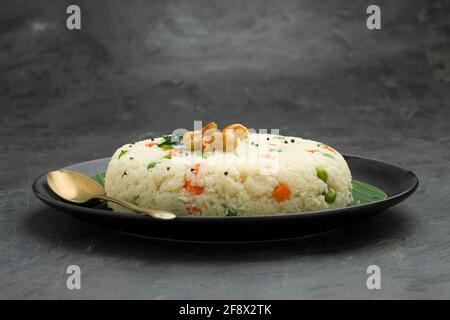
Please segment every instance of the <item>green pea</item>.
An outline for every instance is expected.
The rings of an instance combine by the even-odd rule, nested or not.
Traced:
[[[316,167],[316,173],[318,178],[325,182],[327,181],[327,177],[328,177],[326,170],[322,168],[318,167],[317,169]]]
[[[334,203],[334,202],[336,199],[336,192],[333,188],[329,187],[328,187],[326,192],[323,193],[324,197],[325,197],[325,201],[328,203]]]

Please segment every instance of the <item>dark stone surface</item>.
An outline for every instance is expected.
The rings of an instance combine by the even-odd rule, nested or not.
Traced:
[[[382,11],[382,31],[368,31],[365,26],[367,1],[94,1],[75,1],[82,7],[82,30],[73,32],[65,28],[67,1],[11,1],[3,1],[0,16],[0,173],[0,298],[443,298],[450,298],[450,218],[449,214],[450,106],[450,1],[379,1]],[[378,158],[410,168],[418,174],[421,184],[416,194],[405,203],[369,221],[341,232],[308,239],[266,244],[234,245],[192,244],[146,240],[100,229],[73,219],[42,204],[32,195],[30,185],[37,175],[69,164],[110,155],[118,145],[150,135],[165,133],[179,127],[190,127],[195,119],[214,120],[222,124],[239,121],[253,128],[280,128],[281,133],[309,137],[335,145],[341,152]],[[82,268],[82,290],[70,291],[65,288],[66,266],[76,264]],[[382,272],[382,289],[369,291],[366,287],[366,267],[372,264],[380,265]]]

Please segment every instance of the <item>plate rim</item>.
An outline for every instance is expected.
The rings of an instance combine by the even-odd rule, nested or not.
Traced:
[[[362,210],[366,208],[373,208],[381,205],[387,202],[394,202],[405,197],[408,197],[416,191],[419,185],[419,177],[411,170],[400,167],[390,162],[385,161],[373,158],[347,154],[343,154],[343,158],[361,159],[381,163],[403,171],[407,174],[411,175],[414,180],[414,184],[402,192],[388,197],[384,199],[365,204],[361,204],[340,208],[328,209],[304,212],[299,212],[285,213],[266,215],[238,216],[177,216],[175,220],[194,222],[194,221],[221,220],[249,220],[296,219],[319,218],[331,215],[347,214],[356,211]],[[60,209],[66,208],[75,211],[81,211],[84,213],[94,213],[98,215],[115,216],[113,213],[126,214],[128,218],[148,221],[155,220],[145,216],[135,213],[118,212],[78,205],[70,203],[43,193],[39,190],[38,184],[43,180],[46,185],[45,177],[51,170],[38,176],[34,181],[32,185],[32,190],[35,196],[46,204],[53,204]],[[65,166],[64,168],[86,164],[90,162],[102,160],[108,161],[109,157],[104,157],[80,162]],[[174,220],[166,221],[164,222],[169,223]]]

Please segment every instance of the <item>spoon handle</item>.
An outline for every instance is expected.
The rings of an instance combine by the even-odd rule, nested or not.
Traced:
[[[140,207],[131,203],[127,201],[117,199],[106,196],[100,195],[96,195],[95,198],[106,201],[108,201],[112,202],[139,213],[145,214],[158,219],[169,220],[173,219],[177,216],[176,215],[167,211],[150,209]]]

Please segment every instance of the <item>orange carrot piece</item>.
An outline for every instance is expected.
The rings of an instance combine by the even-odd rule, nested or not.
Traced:
[[[290,197],[291,193],[291,191],[287,184],[283,183],[280,183],[274,190],[272,193],[273,198],[279,203],[283,202],[284,201]]]
[[[204,187],[199,186],[195,186],[188,180],[186,180],[184,186],[184,187],[186,190],[188,192],[192,194],[199,195],[203,193],[204,189]]]
[[[198,174],[200,168],[200,164],[198,163],[194,165],[194,169],[193,174],[196,175]]]
[[[199,208],[193,207],[187,207],[186,210],[187,211],[189,215],[196,215],[201,213],[201,210]]]
[[[318,150],[306,150],[306,151],[311,153],[314,154],[316,152],[321,152]]]
[[[146,144],[146,146],[150,148],[156,144],[154,143],[150,143]]]

